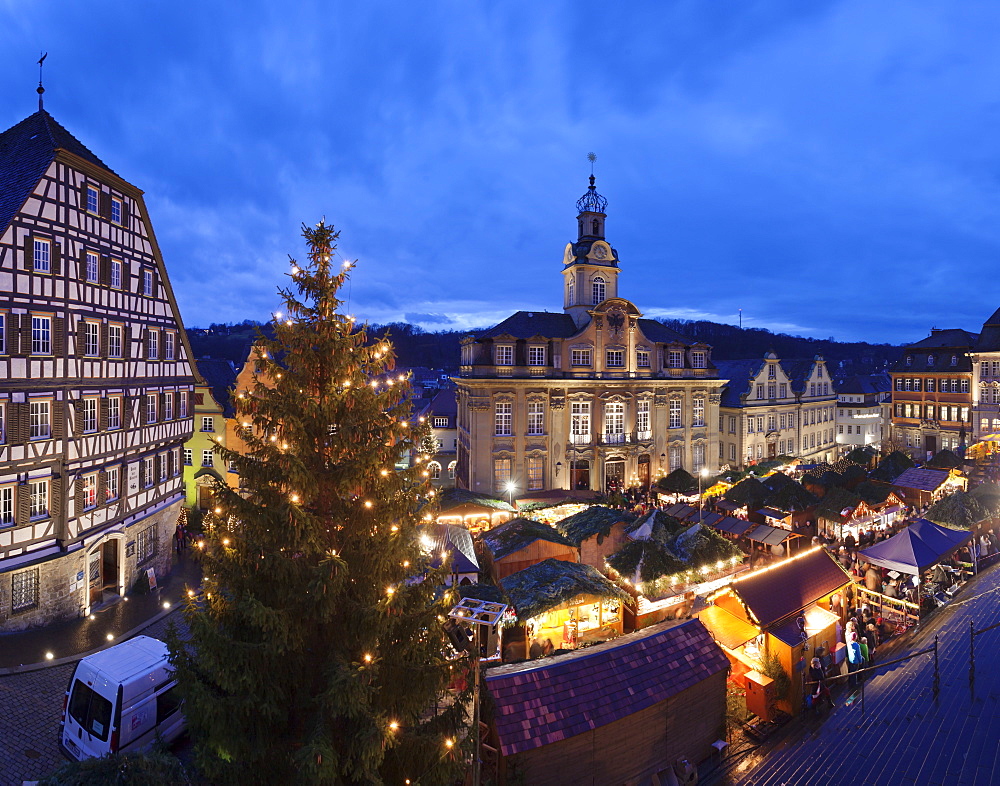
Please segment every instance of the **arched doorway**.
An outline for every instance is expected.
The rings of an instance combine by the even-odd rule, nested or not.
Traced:
[[[644,489],[648,489],[651,481],[650,462],[649,454],[638,456],[637,475],[639,487]]]
[[[621,458],[613,458],[605,461],[604,467],[605,487],[605,491],[619,491],[624,489],[625,479],[625,461]]]
[[[114,599],[122,593],[123,570],[122,559],[122,549],[123,535],[117,534],[100,542],[88,553],[85,560],[87,583],[86,587],[88,614],[89,609]]]
[[[575,460],[571,462],[571,488],[574,490],[590,490],[590,462],[587,460]]]

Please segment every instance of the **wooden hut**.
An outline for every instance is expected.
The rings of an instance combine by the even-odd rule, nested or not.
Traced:
[[[713,753],[712,744],[724,736],[728,660],[700,622],[693,620],[682,623],[665,623],[577,653],[521,664],[503,666],[488,670],[484,684],[492,700],[493,713],[487,717],[489,732],[485,758],[484,777],[497,783],[556,784],[627,784],[672,782],[668,773],[681,758],[695,764]]]
[[[523,518],[515,518],[480,535],[479,540],[482,547],[482,568],[489,572],[494,582],[498,582],[505,577],[549,558],[578,562],[578,553],[574,544],[549,525]]]
[[[965,490],[966,482],[961,473],[956,470],[941,470],[922,468],[911,468],[906,470],[894,480],[892,484],[893,488],[901,493],[908,504],[917,507],[923,506],[935,501],[950,491],[958,489]]]
[[[551,649],[572,649],[583,644],[614,638],[623,634],[623,606],[632,602],[631,596],[590,566],[558,559],[549,559],[507,576],[498,583],[513,609],[518,623],[525,627],[527,648],[537,639],[539,646],[551,642]]]
[[[614,553],[627,541],[626,528],[632,524],[635,517],[627,512],[600,506],[594,506],[567,517],[556,523],[556,529],[579,549],[579,561],[603,571],[607,557]]]
[[[462,526],[474,533],[489,529],[516,516],[516,509],[503,500],[462,489],[447,489],[438,498],[438,512],[436,518],[437,523]]]
[[[816,547],[790,559],[775,563],[771,566],[739,577],[712,598],[713,605],[697,614],[734,663],[734,674],[751,690],[763,684],[758,679],[763,667],[763,655],[768,652],[777,659],[790,683],[785,697],[775,704],[792,715],[798,712],[802,704],[804,675],[807,671],[808,660],[819,646],[829,653],[836,653],[838,646],[836,626],[841,617],[831,611],[831,598],[852,582],[851,578],[824,548]]]

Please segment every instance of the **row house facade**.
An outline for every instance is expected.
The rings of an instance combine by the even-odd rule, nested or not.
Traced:
[[[232,362],[224,359],[203,358],[195,361],[199,379],[194,389],[193,432],[183,449],[183,474],[186,491],[186,506],[204,511],[214,507],[214,481],[220,481],[235,489],[239,487],[238,475],[229,469],[215,449],[217,445],[228,447],[229,421],[234,417],[234,409],[229,393],[236,380],[236,370]]]
[[[771,351],[761,359],[725,361],[717,361],[719,375],[729,380],[722,395],[719,416],[718,456],[721,465],[744,466],[775,459],[780,455],[800,457],[805,462],[835,461],[836,443],[836,392],[824,359],[819,355],[810,360],[781,360]]]
[[[126,593],[142,571],[167,571],[171,558],[171,540],[184,496],[180,450],[192,429],[191,400],[194,378],[189,360],[190,350],[141,191],[116,174],[41,108],[0,135],[0,425],[0,630],[16,630],[86,613]]]
[[[972,426],[973,378],[972,350],[978,339],[978,335],[959,329],[933,329],[930,336],[904,348],[901,357],[890,369],[892,384],[892,434],[897,448],[903,450],[922,462],[944,448],[955,452],[963,444],[968,444]]]
[[[1000,310],[997,310],[984,324],[973,349],[971,358],[973,374],[972,387],[972,442],[1000,440],[996,435],[1000,434]]]
[[[852,376],[839,383],[837,391],[837,444],[842,457],[855,448],[869,446],[880,448],[890,429],[892,407],[891,402],[892,380],[885,372],[876,374]]]
[[[592,176],[589,190],[578,202],[578,239],[565,247],[562,272],[564,305],[562,313],[519,311],[493,328],[463,339],[457,385],[458,443],[456,486],[483,493],[553,489],[595,490],[648,485],[654,478],[681,466],[691,472],[718,467],[713,452],[721,385],[708,345],[692,341],[652,319],[645,319],[634,304],[618,295],[619,258],[605,238],[606,200],[596,192]]]

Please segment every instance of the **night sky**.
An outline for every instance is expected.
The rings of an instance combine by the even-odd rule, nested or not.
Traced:
[[[1000,3],[703,0],[636,2],[429,0],[422,2],[221,2],[0,0],[0,125],[8,127],[35,110],[38,54],[47,50],[45,108],[115,171],[142,188],[186,325],[267,318],[289,266],[287,256],[304,252],[298,227],[324,216],[342,231],[341,252],[358,261],[346,310],[372,322],[407,320],[431,330],[489,326],[515,310],[560,310],[562,246],[575,238],[575,200],[585,191],[594,150],[598,190],[608,199],[607,236],[621,258],[620,292],[648,315],[703,319],[753,326],[808,336],[898,343],[920,339],[934,326],[976,330],[1000,304],[994,275],[1000,255]]]

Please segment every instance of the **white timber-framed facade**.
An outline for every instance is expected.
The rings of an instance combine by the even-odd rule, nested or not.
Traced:
[[[564,248],[563,265],[563,312],[518,312],[493,328],[463,339],[460,375],[456,378],[458,401],[457,487],[491,495],[559,489],[602,492],[622,488],[647,488],[654,479],[679,467],[695,473],[718,467],[714,451],[721,385],[709,345],[688,339],[657,321],[644,318],[636,305],[618,295],[619,259],[604,237],[606,200],[596,192],[592,176],[589,190],[578,202],[578,239]]]
[[[0,289],[0,381],[0,630],[16,630],[84,614],[126,592],[141,573],[151,568],[159,575],[170,567],[172,537],[184,495],[181,448],[192,432],[190,350],[141,191],[120,177],[41,109],[0,135]]]

